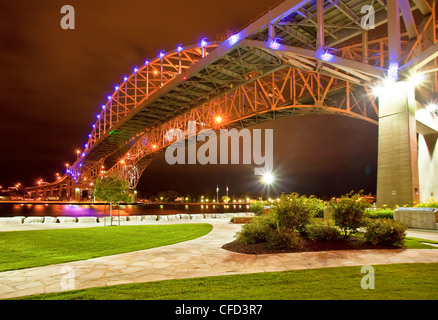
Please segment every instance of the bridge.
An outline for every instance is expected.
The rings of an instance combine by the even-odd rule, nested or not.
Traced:
[[[102,174],[115,174],[129,182],[130,188],[134,190],[144,170],[171,142],[164,140],[165,133],[174,128],[181,129],[189,140],[188,121],[196,121],[196,133],[203,129],[244,128],[284,117],[318,114],[333,114],[364,120],[379,126],[378,155],[377,203],[391,205],[417,202],[438,194],[436,145],[438,134],[438,80],[436,22],[436,0],[372,0],[372,6],[358,0],[285,0],[262,14],[238,31],[219,41],[202,40],[197,44],[189,46],[178,45],[173,51],[161,53],[132,70],[112,92],[96,114],[96,120],[76,162],[66,168],[66,172],[55,181],[25,189],[35,196],[55,196],[78,200],[84,190],[92,191],[95,180]]]

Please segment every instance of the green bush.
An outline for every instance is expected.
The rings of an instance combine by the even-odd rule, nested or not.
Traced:
[[[365,212],[364,217],[372,219],[376,219],[380,218],[385,219],[394,219],[394,210],[390,209],[374,209],[376,210],[371,209],[369,210],[365,210]]]
[[[340,227],[346,237],[352,232],[356,232],[357,229],[362,226],[363,222],[364,212],[366,208],[370,206],[370,203],[363,199],[363,195],[359,193],[355,194],[351,193],[345,195],[338,199],[331,199],[330,205],[333,210],[333,218],[336,225]]]
[[[243,226],[241,231],[237,233],[237,240],[243,243],[247,244],[251,244],[263,242],[267,242],[267,236],[271,229],[276,228],[276,223],[272,216],[268,214],[269,215],[257,216],[249,223],[247,223]]]
[[[377,246],[379,244],[384,245],[394,245],[398,246],[403,245],[406,235],[407,227],[400,222],[386,219],[373,219],[367,221],[366,230],[364,234],[364,237],[367,242]]]
[[[325,221],[318,220],[313,222],[306,227],[307,232],[307,236],[310,240],[319,241],[336,241],[342,238],[341,233],[339,229],[335,227],[332,223]]]
[[[438,201],[431,198],[432,199],[427,199],[426,201],[421,203],[415,206],[418,207],[434,208],[438,208]]]
[[[312,195],[310,197],[306,198],[305,202],[309,209],[309,210],[311,217],[318,218],[323,218],[324,216],[324,208],[326,205],[324,201]]]
[[[310,222],[311,213],[311,207],[307,200],[306,196],[299,196],[296,192],[288,195],[282,194],[279,201],[278,201],[273,205],[272,212],[278,223],[278,228],[287,228],[301,232],[305,232],[306,225]]]
[[[264,203],[261,201],[255,201],[250,204],[250,212],[254,213],[257,216],[263,215],[264,211]]]
[[[275,249],[289,249],[298,248],[302,246],[302,240],[299,235],[299,234],[290,229],[286,228],[280,228],[278,229],[271,229],[267,235],[267,247]]]

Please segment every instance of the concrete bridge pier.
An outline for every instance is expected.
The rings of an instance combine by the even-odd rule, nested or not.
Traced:
[[[417,140],[416,121],[415,116],[416,104],[414,87],[405,81],[398,81],[387,85],[379,91],[379,118],[378,151],[377,199],[377,205],[381,207],[384,205],[391,206],[408,204],[411,205],[415,202],[419,202],[420,196],[418,166]]]
[[[420,189],[421,193],[420,200],[425,201],[431,198],[438,199],[438,133],[424,134],[426,135],[420,134],[418,136],[418,153],[419,173]]]

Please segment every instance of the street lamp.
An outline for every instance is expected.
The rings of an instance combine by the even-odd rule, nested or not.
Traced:
[[[264,174],[262,178],[263,183],[267,185],[268,193],[267,197],[268,197],[269,200],[270,194],[270,186],[274,181],[275,179],[272,173],[268,172]]]

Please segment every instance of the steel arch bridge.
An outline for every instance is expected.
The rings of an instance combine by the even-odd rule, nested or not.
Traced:
[[[267,11],[237,32],[220,41],[210,42],[204,39],[196,45],[186,46],[178,45],[173,52],[160,52],[157,56],[138,67],[117,86],[99,111],[88,140],[76,162],[67,168],[65,175],[46,185],[27,188],[29,192],[42,195],[64,194],[69,199],[80,189],[92,189],[94,181],[101,175],[112,173],[128,181],[134,190],[144,170],[169,143],[163,138],[170,129],[180,129],[188,135],[188,121],[196,121],[196,131],[208,128],[245,128],[262,122],[290,116],[316,114],[337,114],[378,124],[381,132],[382,99],[375,94],[375,88],[390,81],[406,83],[412,73],[421,74],[428,83],[415,98],[416,108],[422,111],[422,117],[414,115],[415,132],[425,136],[438,132],[438,122],[433,112],[423,113],[429,100],[434,98],[438,89],[437,73],[436,0],[376,0],[365,10],[373,17],[365,19],[363,10],[364,2],[357,0],[286,0]],[[386,193],[394,186],[384,187],[378,182],[378,200],[387,197]],[[412,196],[402,200],[415,200],[419,182],[409,181]],[[366,30],[364,22],[374,22],[375,29]],[[379,171],[385,171],[380,165],[384,161],[379,149]],[[379,147],[385,139],[379,135]],[[411,135],[412,128],[408,128],[407,135]],[[412,159],[412,145],[408,153]]]

